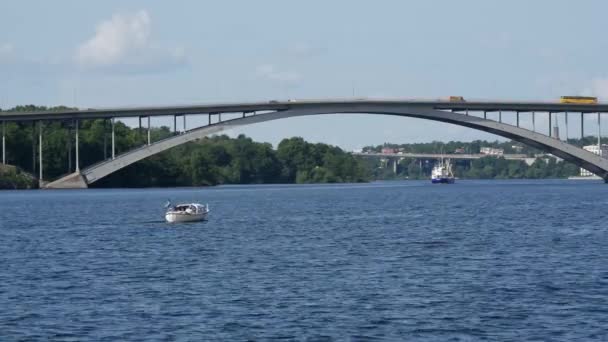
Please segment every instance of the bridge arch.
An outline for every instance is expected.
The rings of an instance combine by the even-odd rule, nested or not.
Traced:
[[[417,118],[453,124],[487,132],[517,141],[552,154],[587,170],[608,181],[608,160],[590,152],[551,137],[519,127],[479,117],[435,109],[423,106],[376,103],[364,103],[360,104],[328,104],[322,105],[316,104],[291,106],[287,109],[228,120],[190,130],[182,134],[164,139],[132,150],[122,154],[111,160],[106,160],[83,169],[78,173],[69,175],[48,184],[47,188],[84,187],[110,174],[136,162],[179,145],[233,128],[269,121],[302,116],[334,114],[367,114],[388,115]]]

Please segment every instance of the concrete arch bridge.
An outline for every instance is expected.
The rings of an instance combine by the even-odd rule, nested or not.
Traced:
[[[539,149],[573,163],[599,176],[608,183],[608,160],[590,152],[552,137],[550,128],[547,135],[520,126],[520,114],[534,115],[540,112],[548,113],[550,127],[553,113],[580,114],[581,137],[584,133],[584,116],[597,113],[599,121],[601,113],[608,112],[608,104],[592,104],[588,105],[533,102],[477,102],[374,100],[359,99],[354,100],[298,101],[272,101],[268,102],[220,105],[202,105],[167,107],[122,108],[60,112],[2,113],[0,117],[2,121],[71,119],[76,120],[99,118],[110,119],[112,123],[112,157],[108,159],[81,169],[78,164],[78,130],[76,130],[76,171],[45,185],[49,188],[83,188],[108,175],[136,162],[179,145],[236,127],[293,117],[330,114],[335,115],[356,113],[410,117],[458,125],[490,133],[514,140]],[[114,118],[131,117],[148,118],[148,144],[116,156],[114,150]],[[177,126],[176,116],[183,116],[184,124],[184,132],[156,142],[150,141],[149,126],[151,116],[174,116],[174,130]],[[208,115],[208,124],[189,130],[185,130],[186,115]],[[516,125],[508,124],[502,121],[503,112],[514,112],[516,116]],[[498,112],[498,120],[487,119],[487,112]],[[230,119],[221,121],[222,114],[231,114]]]

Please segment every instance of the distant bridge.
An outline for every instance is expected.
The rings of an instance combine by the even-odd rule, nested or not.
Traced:
[[[235,104],[177,106],[163,107],[145,107],[37,112],[28,113],[8,112],[0,113],[0,122],[13,121],[74,120],[76,124],[75,136],[76,146],[76,167],[74,172],[46,185],[49,188],[82,188],[122,168],[148,157],[184,143],[239,126],[293,117],[326,114],[345,114],[354,113],[388,115],[417,118],[459,125],[494,134],[520,142],[547,152],[584,168],[608,181],[608,160],[575,146],[551,137],[551,122],[553,113],[580,113],[581,137],[584,133],[583,116],[598,113],[598,123],[600,119],[599,113],[608,113],[608,104],[576,104],[529,102],[465,102],[431,101],[380,100],[357,99],[351,100],[291,101],[276,101]],[[112,156],[108,159],[80,170],[78,152],[78,123],[80,119],[111,119],[112,126]],[[114,119],[125,117],[144,117],[148,118],[148,141],[146,145],[118,155],[115,154],[114,141]],[[184,124],[184,133],[155,142],[150,141],[150,120],[151,116],[174,116],[174,130],[177,131],[176,116],[182,116]],[[547,112],[549,120],[548,136],[533,129],[520,127],[520,114],[532,115],[533,120],[537,112]],[[207,125],[186,131],[186,115],[206,115],[209,119]],[[502,122],[503,112],[515,112],[517,124],[513,125]],[[487,112],[498,112],[498,120],[487,119]],[[5,162],[4,133],[3,127],[3,162]],[[42,149],[40,150],[38,163],[42,166]],[[39,178],[43,179],[42,167],[39,167]],[[231,117],[227,120],[222,120],[222,114]],[[43,142],[41,133],[38,141]]]
[[[500,155],[478,154],[455,153],[447,154],[418,153],[378,153],[354,152],[350,154],[357,156],[370,157],[402,158],[423,159],[442,159],[440,158],[459,160],[472,160],[487,157],[498,157],[510,160],[519,160],[524,161],[535,160],[535,157],[528,157],[524,154],[504,154]]]

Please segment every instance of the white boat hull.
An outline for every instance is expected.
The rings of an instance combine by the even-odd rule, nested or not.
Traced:
[[[208,213],[193,214],[181,213],[169,212],[171,213],[166,213],[165,218],[167,222],[171,223],[192,222],[203,221],[207,219]]]

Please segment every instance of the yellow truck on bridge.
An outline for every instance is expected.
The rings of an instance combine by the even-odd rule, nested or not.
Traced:
[[[561,96],[560,99],[560,103],[584,104],[597,104],[597,101],[598,102],[596,97],[578,96]]]

